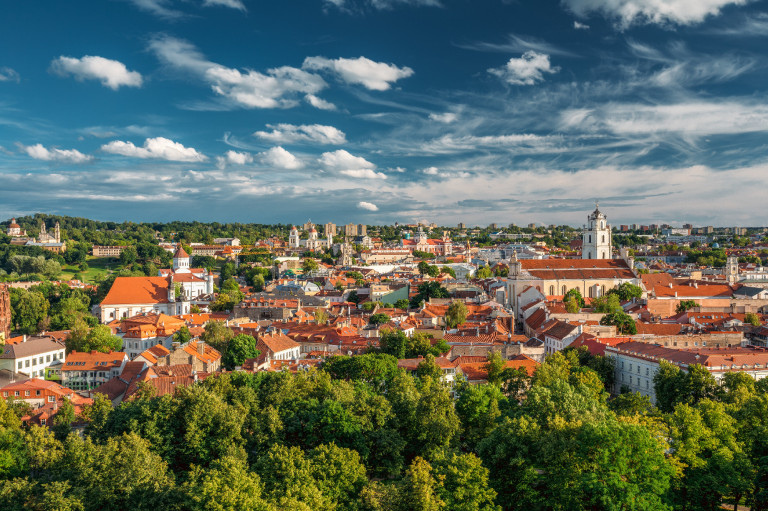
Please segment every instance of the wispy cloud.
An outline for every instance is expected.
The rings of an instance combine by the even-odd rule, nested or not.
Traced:
[[[280,144],[303,143],[324,144],[337,145],[346,143],[346,136],[344,132],[332,126],[315,124],[311,125],[301,125],[280,124],[276,125],[266,125],[273,131],[258,131],[254,133],[254,136],[271,142]]]
[[[0,82],[19,82],[20,78],[19,74],[14,70],[8,67],[0,67]]]
[[[285,66],[269,69],[264,72],[252,70],[240,70],[226,67],[207,60],[197,48],[188,42],[174,38],[165,36],[156,38],[150,44],[150,48],[162,62],[178,70],[191,73],[209,84],[214,93],[225,99],[231,105],[248,108],[289,108],[299,105],[299,98],[310,95],[316,98],[316,94],[327,87],[326,82],[319,76],[294,67]]]
[[[568,57],[578,57],[579,55],[538,38],[527,36],[524,37],[510,34],[505,41],[500,43],[486,42],[476,42],[461,44],[457,44],[458,47],[469,50],[477,51],[507,53],[523,53],[530,51],[551,55],[556,55]]]
[[[562,0],[563,4],[578,16],[585,17],[592,13],[599,13],[610,19],[615,21],[620,28],[625,29],[634,24],[658,24],[662,25],[671,24],[688,25],[700,23],[710,16],[718,15],[722,9],[728,6],[736,6],[748,4],[750,0],[708,0],[704,1],[676,0]]]

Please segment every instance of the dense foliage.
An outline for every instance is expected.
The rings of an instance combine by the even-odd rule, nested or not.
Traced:
[[[659,410],[640,394],[623,394],[609,401],[605,378],[612,374],[610,362],[583,351],[569,350],[551,355],[531,378],[524,372],[505,370],[499,360],[488,360],[489,385],[469,385],[460,379],[454,387],[455,399],[429,366],[433,357],[429,353],[416,378],[397,368],[397,358],[387,354],[333,357],[322,370],[298,373],[230,373],[210,377],[173,395],[155,397],[144,391],[115,409],[101,396],[80,415],[85,427],[82,435],[68,434],[71,411],[50,431],[41,427],[21,428],[16,407],[0,401],[0,507],[5,510],[37,509],[320,510],[582,510],[591,509],[713,510],[728,502],[766,509],[768,490],[768,387],[736,374],[728,377],[722,388],[698,372],[684,377],[667,366],[657,381],[658,391],[670,393]]]

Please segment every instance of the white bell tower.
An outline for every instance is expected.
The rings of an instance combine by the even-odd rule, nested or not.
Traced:
[[[599,211],[599,203],[596,203],[596,208],[594,212],[588,216],[588,225],[583,234],[582,253],[582,259],[610,259],[613,257],[612,252],[612,244],[611,229],[609,224],[607,224],[607,218],[603,213]]]

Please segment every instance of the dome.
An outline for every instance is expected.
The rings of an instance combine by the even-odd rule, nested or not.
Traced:
[[[308,232],[313,233],[317,233],[317,230],[314,228],[313,228]]]

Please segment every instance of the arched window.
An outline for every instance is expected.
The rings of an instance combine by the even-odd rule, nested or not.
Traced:
[[[567,289],[565,285],[563,285],[562,288],[562,293],[564,296],[567,292]]]
[[[592,242],[591,235],[588,235],[588,243],[591,243]]]
[[[602,243],[605,243],[605,235],[603,235],[602,238]]]
[[[590,250],[588,253],[588,257],[586,258],[591,259],[592,259],[592,254]]]
[[[593,296],[594,292],[594,287],[590,286],[589,289],[589,297],[591,298],[595,297]]]
[[[555,290],[554,285],[551,285],[549,289],[549,294],[550,296],[554,296],[555,293],[554,288]]]

